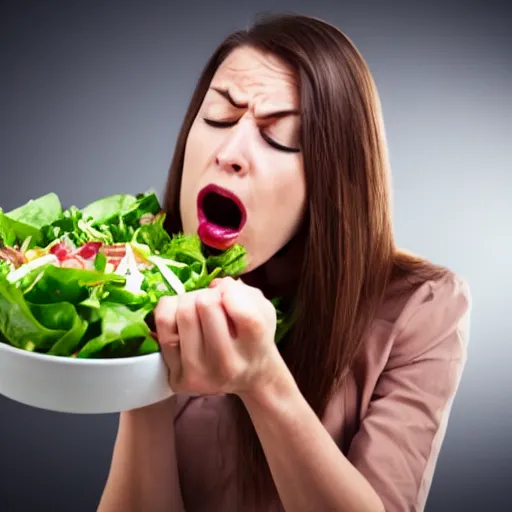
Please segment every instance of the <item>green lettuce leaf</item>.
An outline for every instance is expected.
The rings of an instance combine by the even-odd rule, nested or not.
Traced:
[[[0,277],[0,332],[13,346],[27,350],[33,350],[39,347],[49,347],[65,334],[66,330],[45,327],[35,316],[20,290],[14,285]]]
[[[42,227],[42,232],[45,240],[44,244],[47,245],[65,235],[73,243],[78,246],[89,241],[87,236],[79,229],[78,224],[82,217],[82,213],[76,206],[72,206],[64,210],[61,217]]]
[[[159,254],[167,252],[170,244],[172,243],[171,238],[163,226],[165,219],[165,215],[163,214],[157,216],[154,222],[142,225],[136,229],[131,240],[137,248],[137,245],[141,245],[146,246],[142,252],[148,252],[152,254]]]
[[[141,344],[138,349],[136,353],[136,355],[142,355],[149,354],[157,352],[159,352],[160,348],[156,340],[151,336],[147,336]]]
[[[246,251],[242,246],[237,244],[217,255],[209,255],[206,261],[207,269],[211,272],[220,267],[222,277],[229,276],[237,276],[244,270],[247,264],[246,259]]]
[[[276,324],[275,343],[279,344],[282,339],[290,332],[294,324],[296,317],[297,311],[291,307],[286,308],[292,310],[290,311],[284,310],[282,306],[283,302],[281,298],[277,297],[271,301],[276,311]]]
[[[88,328],[88,322],[76,314],[73,317],[72,323],[69,329],[50,349],[47,353],[50,355],[62,356],[67,357],[73,355],[79,346]]]
[[[103,303],[98,312],[101,319],[101,333],[87,342],[77,354],[77,358],[90,358],[96,356],[100,353],[104,352],[106,348],[110,348],[122,353],[127,349],[131,352],[136,352],[143,341],[151,334],[145,318],[150,311],[150,308],[142,308],[136,311],[132,311],[124,305],[112,303]],[[138,345],[134,348],[134,342],[140,341]]]
[[[102,198],[95,201],[86,206],[82,210],[83,218],[96,227],[101,225],[118,224],[120,217],[124,224],[133,227],[138,226],[141,217],[146,214],[156,215],[160,210],[160,204],[155,193],[151,191],[146,193],[137,195],[125,194],[117,194]]]
[[[128,194],[117,194],[99,199],[89,204],[82,209],[82,214],[83,218],[94,226],[108,223],[108,221],[131,210],[132,207],[137,204],[137,199],[134,195]]]
[[[36,199],[32,199],[23,205],[6,213],[8,217],[14,220],[33,227],[39,230],[43,227],[54,222],[62,216],[62,206],[58,196],[54,193],[49,193]]]
[[[125,305],[131,309],[139,308],[148,304],[151,302],[150,297],[145,293],[135,294],[114,283],[107,283],[103,288],[104,294],[102,300],[104,300],[113,303]]]
[[[146,215],[151,215],[155,216],[160,213],[161,209],[160,203],[156,195],[152,190],[136,196],[137,202],[127,211],[119,214],[126,226],[137,227],[140,225],[141,218]]]
[[[65,331],[61,338],[55,343],[48,346],[44,345],[39,345],[35,348],[39,350],[44,349],[50,349],[47,353],[51,355],[70,356],[75,351],[87,329],[88,323],[80,317],[74,305],[67,302],[59,302],[61,303],[39,304],[31,304],[30,308],[34,316],[44,327],[55,330]]]
[[[203,252],[202,242],[197,234],[191,235],[175,234],[172,238],[169,244],[162,253],[162,257],[177,261],[188,265],[192,265],[195,263],[203,264],[206,262],[206,258]]]
[[[38,272],[37,277],[27,276],[30,287],[25,293],[27,301],[37,304],[41,304],[59,302],[68,302],[76,304],[88,299],[91,288],[100,285],[107,283],[125,283],[125,278],[116,274],[110,273],[106,273],[93,270],[77,269],[58,267],[52,265],[48,265],[33,272]]]
[[[43,241],[43,235],[40,229],[11,218],[6,215],[0,207],[0,242],[8,246],[12,247],[16,245],[21,246],[25,240],[30,239],[27,248],[35,247]]]

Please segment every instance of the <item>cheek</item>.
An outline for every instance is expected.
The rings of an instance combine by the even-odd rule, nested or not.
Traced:
[[[248,236],[250,243],[257,243],[257,247],[252,249],[257,250],[258,254],[262,251],[272,253],[276,252],[294,236],[303,221],[306,204],[306,190],[304,173],[302,164],[299,160],[290,162],[289,156],[286,161],[280,162],[274,155],[273,166],[271,161],[265,162],[265,172],[257,176],[260,187],[254,187],[254,215],[251,232]]]
[[[299,221],[303,214],[305,208],[306,190],[304,172],[301,165],[297,165],[292,168],[277,175],[273,181],[273,185],[270,191],[274,199],[275,205],[274,211],[280,212],[285,220],[286,218],[289,223],[295,223]]]

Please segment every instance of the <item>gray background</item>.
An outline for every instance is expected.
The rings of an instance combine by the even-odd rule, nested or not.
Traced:
[[[293,10],[322,17],[342,28],[362,51],[373,71],[382,98],[394,176],[396,232],[401,245],[447,265],[469,280],[474,298],[469,360],[454,407],[427,509],[431,511],[509,510],[512,427],[509,368],[512,342],[508,321],[512,314],[512,250],[511,234],[512,194],[512,43],[510,11],[496,2],[378,2],[278,1],[206,3],[189,0],[179,7],[167,2],[50,2],[7,1],[0,7],[0,205],[7,210],[44,193],[55,190],[65,203],[81,206],[102,195],[119,192],[137,192],[152,187],[161,192],[180,121],[201,68],[217,43],[230,31],[246,24],[255,13],[271,8]],[[71,416],[32,409],[0,397],[0,511],[59,511],[94,511],[107,474],[117,416]]]

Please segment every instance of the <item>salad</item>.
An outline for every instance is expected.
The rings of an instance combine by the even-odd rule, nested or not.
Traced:
[[[0,207],[0,341],[23,350],[58,356],[84,358],[112,358],[137,356],[158,352],[159,347],[152,330],[152,313],[161,296],[181,294],[208,287],[213,279],[227,276],[238,277],[246,267],[245,249],[237,244],[222,252],[208,250],[197,235],[169,235],[164,228],[165,215],[154,192],[150,191],[138,195],[118,194],[101,198],[80,209],[74,206],[64,209],[57,194],[49,193],[6,213]],[[281,313],[278,298],[272,301],[276,309],[277,325],[275,340],[279,342],[291,326],[291,318]]]

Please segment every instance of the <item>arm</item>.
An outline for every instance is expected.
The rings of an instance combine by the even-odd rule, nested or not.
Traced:
[[[420,292],[426,297],[400,324],[395,345],[396,356],[392,354],[389,365],[379,380],[373,401],[352,444],[347,458],[342,454],[287,374],[279,382],[271,384],[254,395],[242,396],[260,439],[282,502],[287,512],[312,510],[361,511],[394,511],[423,510],[435,461],[445,431],[448,414],[459,380],[465,357],[463,322],[467,319],[468,301],[467,291],[452,281],[433,290],[432,300],[425,299],[431,292],[430,285]]]
[[[383,500],[387,510],[420,512],[424,510],[438,457],[446,432],[448,420],[466,361],[469,335],[470,294],[466,284],[453,276],[434,284],[429,284],[419,291],[398,323],[395,341],[386,367],[380,377],[365,417],[351,444],[348,456],[371,483]]]
[[[175,451],[174,421],[175,413],[175,396],[167,400],[141,409],[121,413],[109,476],[97,512],[137,512],[144,509],[153,512],[184,512],[184,507],[180,490]]]
[[[363,512],[383,512],[384,508],[381,500],[364,477],[343,455],[312,409],[302,395],[291,377],[287,375],[278,382],[274,382],[256,394],[242,396],[262,445],[281,500],[287,512],[313,511],[312,510]]]

